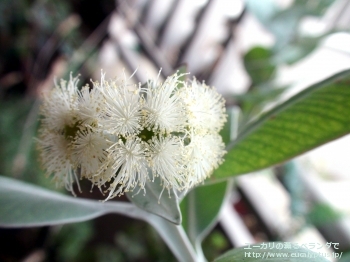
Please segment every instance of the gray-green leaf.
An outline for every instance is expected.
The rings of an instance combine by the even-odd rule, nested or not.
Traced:
[[[84,221],[89,220],[107,213],[111,212],[126,213],[134,213],[135,207],[127,203],[114,202],[112,203],[103,203],[95,201],[70,197],[10,178],[0,176],[0,226],[5,227],[26,227],[52,225]]]
[[[145,185],[145,195],[142,190],[138,193],[134,193],[140,189],[136,188],[133,192],[127,192],[126,194],[129,200],[133,203],[140,208],[156,215],[160,216],[177,225],[181,224],[181,214],[178,201],[173,189],[164,189],[161,183],[161,178],[157,177],[152,181],[147,181]]]
[[[77,222],[89,220],[108,213],[115,213],[146,221],[154,227],[173,252],[179,261],[196,261],[196,254],[185,235],[182,228],[167,221],[160,217],[144,211],[129,203],[111,201],[106,203],[67,196],[35,186],[30,184],[6,177],[0,176],[0,227],[24,227],[43,226]]]

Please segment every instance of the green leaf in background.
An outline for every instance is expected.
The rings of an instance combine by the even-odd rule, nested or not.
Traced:
[[[241,105],[242,114],[244,117],[240,122],[241,126],[252,117],[258,116],[266,105],[278,99],[278,98],[286,89],[286,87],[280,87],[274,86],[270,83],[266,83],[268,84],[258,86],[260,88],[255,88],[251,91],[245,94],[235,96],[234,99],[236,101]]]
[[[248,173],[272,166],[288,160],[309,150],[350,133],[350,70],[346,70],[311,86],[263,115],[243,128],[235,141],[231,142],[227,147],[228,152],[225,157],[225,162],[213,173],[212,179],[218,179],[227,178],[231,176]]]
[[[138,191],[138,187],[132,192],[127,192],[126,194],[129,200],[134,203],[138,207],[156,215],[160,216],[177,225],[181,224],[181,215],[178,200],[174,193],[173,189],[168,190],[163,188],[160,177],[156,177],[153,181],[147,181],[145,185],[145,195],[142,190],[137,194],[134,193]]]
[[[46,185],[48,180],[39,169],[37,158],[37,153],[35,149],[33,136],[34,138],[37,127],[37,115],[38,103],[32,100],[25,100],[14,97],[0,103],[0,127],[1,125],[0,134],[0,169],[3,174],[9,175],[37,184]]]
[[[202,242],[202,246],[203,254],[204,254],[207,261],[215,261],[213,260],[223,254],[232,247],[230,241],[227,237],[226,233],[218,227],[219,228],[215,227]]]
[[[0,226],[5,227],[27,227],[53,225],[77,222],[89,220],[107,213],[127,213],[132,211],[134,207],[127,203],[114,202],[112,203],[102,203],[97,201],[81,199],[67,196],[51,191],[26,183],[13,179],[0,176]]]
[[[227,120],[223,128],[220,132],[220,136],[221,136],[225,145],[228,145],[231,140],[235,137],[236,137],[237,133],[239,118],[240,114],[240,110],[239,108],[235,106],[236,107],[231,107],[226,109],[226,114],[228,115]]]
[[[68,224],[62,227],[57,233],[51,243],[57,246],[58,249],[57,256],[61,261],[77,261],[81,253],[85,255],[84,248],[88,242],[93,236],[94,232],[92,220],[78,223]]]
[[[228,120],[225,124],[223,128],[220,132],[220,136],[221,136],[224,143],[226,146],[230,141],[230,127],[231,123],[230,118],[230,112],[227,112],[228,116]]]
[[[232,189],[232,181],[226,181],[218,183],[206,185],[197,187],[192,190],[187,195],[183,200],[180,205],[182,213],[183,219],[182,224],[189,237],[193,244],[200,245],[201,242],[215,224],[219,212],[222,204],[228,194]]]
[[[338,261],[339,262],[346,262],[350,261],[350,252],[345,252],[347,253],[344,253]]]
[[[307,213],[307,218],[309,222],[316,226],[322,226],[335,222],[341,218],[342,216],[341,212],[340,212],[336,210],[330,205],[326,203],[317,203],[312,206],[312,207],[308,214]]]
[[[265,243],[267,246],[267,248],[261,248],[262,244],[259,249],[257,246],[256,248],[249,246],[237,248],[229,251],[215,260],[215,262],[274,262],[278,261],[289,262],[329,262],[329,260],[325,258],[321,255],[317,253],[307,249],[301,247],[295,248],[295,244],[292,243],[292,248],[284,248],[285,243],[281,242],[271,242]],[[271,249],[269,247],[275,245]]]
[[[270,80],[276,68],[271,58],[272,58],[273,54],[271,50],[267,48],[258,46],[260,47],[255,47],[249,50],[244,56],[244,64],[246,69],[248,73],[251,78],[253,86],[264,83]]]
[[[323,37],[324,38],[327,34],[328,33],[315,37],[300,36],[293,38],[293,40],[285,46],[282,49],[275,53],[273,57],[273,61],[277,64],[287,63],[288,64],[292,64],[305,57],[318,47],[319,43]]]

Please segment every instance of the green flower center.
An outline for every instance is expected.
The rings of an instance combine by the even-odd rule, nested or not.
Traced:
[[[63,132],[66,140],[72,141],[78,132],[81,128],[81,121],[77,121],[73,126],[68,126],[67,124],[64,128]]]
[[[146,142],[151,139],[152,139],[152,137],[156,134],[151,130],[147,130],[149,129],[144,128],[139,134],[138,136],[142,139],[141,140]]]

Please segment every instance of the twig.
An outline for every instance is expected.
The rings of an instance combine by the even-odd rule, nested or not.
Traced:
[[[215,0],[208,0],[208,1],[205,7],[203,7],[201,11],[199,13],[196,20],[196,26],[193,32],[180,49],[178,58],[176,64],[175,68],[179,67],[179,66],[185,62],[183,60],[186,56],[188,51],[191,47],[193,44],[193,43],[197,37],[200,30],[202,24],[205,19],[205,17],[207,13],[210,9],[210,7],[214,1]]]
[[[149,34],[146,31],[143,25],[136,21],[134,25],[134,30],[139,39],[142,46],[144,50],[146,56],[151,59],[155,66],[162,69],[161,73],[164,77],[165,78],[171,74],[173,73],[173,69],[166,59],[164,54],[162,54],[161,50],[155,45],[153,39],[151,39]],[[130,22],[128,19],[129,8],[125,2],[123,1],[119,1],[120,7],[120,12],[123,17],[124,17],[126,21]]]
[[[60,23],[53,35],[48,39],[43,47],[40,51],[33,65],[32,74],[31,72],[29,81],[28,88],[30,91],[36,86],[38,75],[43,73],[48,67],[49,60],[53,54],[64,41],[64,40],[69,34],[72,30],[80,25],[81,21],[77,15],[72,15]]]
[[[164,21],[159,29],[155,43],[157,46],[161,46],[164,39],[164,35],[175,16],[177,10],[180,5],[181,1],[182,0],[173,0],[173,2],[167,13],[165,21]]]
[[[74,65],[78,64],[77,65],[76,67],[72,69],[74,71],[80,69],[83,64],[87,59],[86,59],[88,55],[83,55],[87,53],[90,54],[95,50],[97,46],[103,39],[107,34],[107,28],[111,17],[110,13],[103,21],[89,36],[78,49],[73,55],[69,63]]]
[[[152,4],[153,5],[155,0],[149,0],[149,2],[148,0],[143,8],[141,14],[143,15],[140,18],[140,22],[141,24],[145,24],[147,19],[147,17],[151,8],[152,8]],[[118,1],[119,3],[121,2],[119,1]]]
[[[227,38],[223,41],[222,46],[220,53],[216,59],[210,67],[205,71],[204,75],[207,82],[210,83],[213,81],[213,75],[221,61],[225,56],[227,52],[231,42],[234,40],[234,33],[235,29],[237,26],[242,20],[245,15],[246,11],[245,7],[242,12],[237,18],[230,20],[228,20],[228,28],[229,32]]]

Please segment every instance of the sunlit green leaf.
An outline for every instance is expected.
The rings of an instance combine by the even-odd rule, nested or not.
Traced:
[[[225,161],[214,173],[213,178],[225,178],[235,175],[243,174],[255,171],[275,165],[290,159],[309,150],[350,133],[350,70],[347,70],[316,84],[311,86],[290,99],[261,116],[261,117],[242,128],[236,140],[230,143],[227,148],[228,152],[225,157]]]
[[[270,242],[263,246],[257,247],[249,246],[233,249],[229,251],[215,260],[215,262],[274,262],[278,261],[289,262],[328,262],[330,261],[320,254],[307,249],[303,248],[292,243],[290,248],[283,247],[285,243],[279,242]]]
[[[145,185],[145,195],[142,190],[138,193],[134,193],[139,191],[138,187],[132,192],[127,192],[126,194],[130,201],[140,208],[164,218],[175,224],[181,224],[181,215],[178,200],[174,193],[174,189],[164,189],[160,178],[156,177],[153,181],[147,181]]]

